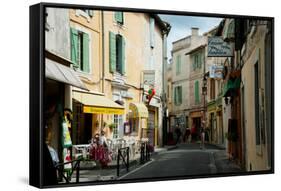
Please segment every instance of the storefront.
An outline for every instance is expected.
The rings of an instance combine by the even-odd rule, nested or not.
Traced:
[[[102,130],[105,131],[108,138],[112,138],[113,134],[114,128],[111,128],[111,124],[107,124],[106,119],[115,116],[124,115],[125,111],[123,106],[117,103],[106,97],[102,93],[92,92],[85,92],[76,90],[72,91],[74,116],[73,131],[72,135],[74,144],[87,144],[94,135],[98,133],[100,134]]]
[[[207,108],[208,115],[208,119],[207,123],[208,129],[209,140],[211,143],[215,143],[216,145],[218,138],[218,133],[216,114],[216,102],[214,101],[210,102],[209,101]]]
[[[242,164],[243,157],[242,148],[243,141],[242,137],[241,120],[241,104],[240,89],[241,77],[240,79],[241,71],[239,70],[230,73],[229,76],[230,76],[224,87],[223,94],[225,101],[230,103],[231,105],[231,118],[229,118],[228,127],[227,133],[229,141],[228,142],[229,154],[234,158],[235,158],[238,164]]]
[[[138,139],[147,138],[147,133],[146,129],[147,129],[148,114],[148,110],[146,106],[142,103],[130,103],[129,106],[129,116],[130,132],[129,134],[138,138]]]
[[[73,69],[70,68],[70,64],[68,60],[64,60],[60,56],[59,60],[63,63],[56,62],[56,56],[49,52],[46,54],[53,59],[46,58],[45,63],[45,76],[46,74],[44,97],[44,106],[45,124],[45,128],[44,135],[46,144],[55,151],[58,155],[60,161],[63,161],[63,148],[66,148],[64,132],[66,131],[71,132],[72,130],[70,125],[64,130],[63,124],[65,121],[65,110],[71,111],[71,88],[74,86],[83,89],[88,90],[85,86],[80,80]],[[71,141],[70,137],[67,138]]]

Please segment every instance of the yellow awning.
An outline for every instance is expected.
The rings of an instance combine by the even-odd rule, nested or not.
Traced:
[[[103,95],[96,94],[84,92],[73,91],[72,94],[73,94],[73,98],[84,105],[83,108],[83,112],[86,113],[106,114],[116,114],[120,115],[124,114],[124,107],[123,107],[120,105],[111,100],[112,99],[107,98]]]
[[[130,103],[129,108],[132,112],[131,113],[131,117],[136,118],[148,118],[148,110],[146,106],[142,103]]]

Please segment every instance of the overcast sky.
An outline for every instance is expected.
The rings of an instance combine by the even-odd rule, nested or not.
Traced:
[[[194,27],[198,27],[199,29],[199,35],[200,35],[208,31],[216,26],[218,26],[222,18],[206,17],[183,16],[177,15],[161,15],[160,13],[159,17],[160,16],[162,20],[168,22],[172,27],[167,40],[168,56],[169,60],[171,58],[172,42],[173,42],[180,39],[185,37],[191,34],[191,28]]]

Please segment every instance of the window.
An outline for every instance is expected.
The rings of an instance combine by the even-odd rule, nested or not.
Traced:
[[[124,16],[123,12],[119,11],[117,12],[115,12],[115,20],[118,24],[123,25],[124,23]]]
[[[77,68],[81,71],[88,73],[90,72],[89,55],[89,36],[88,34],[77,30],[73,28],[71,28],[71,59],[73,63],[75,68]]]
[[[119,136],[119,131],[120,133],[119,129],[121,129],[123,125],[123,116],[121,115],[114,115],[114,121],[115,127],[113,129],[113,138],[118,138]]]
[[[176,75],[179,75],[181,71],[181,57],[179,54],[176,58]]]
[[[177,86],[176,88],[175,86],[174,93],[174,104],[177,105],[181,105],[182,101],[182,86]]]
[[[199,104],[200,103],[199,90],[199,81],[195,81],[194,89],[195,97],[195,104]]]
[[[109,35],[109,53],[110,71],[111,73],[118,72],[119,74],[124,75],[125,73],[125,41],[124,37],[118,34],[118,35],[113,34],[115,33],[110,32]]]
[[[254,89],[255,93],[255,122],[256,138],[256,145],[260,145],[260,141],[261,137],[260,125],[259,120],[260,122],[259,113],[259,79],[258,66],[258,62],[257,62],[254,67],[254,75],[255,85]]]
[[[195,55],[194,53],[193,60],[193,70],[200,69],[202,64],[203,64],[203,54],[201,53],[196,53]]]

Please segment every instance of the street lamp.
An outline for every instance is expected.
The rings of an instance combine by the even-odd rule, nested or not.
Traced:
[[[204,73],[203,80],[202,93],[204,97],[203,98],[203,109],[204,107],[203,112],[204,112],[203,115],[203,120],[204,122],[203,127],[205,130],[206,118],[206,103],[207,87],[207,75],[205,74]]]

